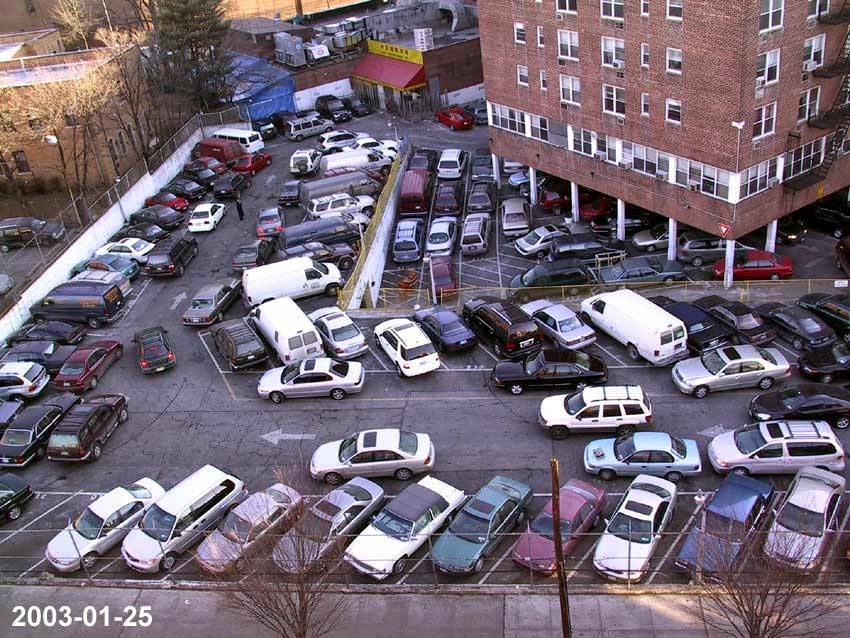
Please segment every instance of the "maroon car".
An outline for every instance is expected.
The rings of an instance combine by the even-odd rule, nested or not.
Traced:
[[[186,211],[189,207],[189,203],[185,198],[173,194],[167,191],[161,191],[149,197],[144,201],[146,206],[162,205],[177,211],[182,212]]]
[[[63,391],[79,392],[96,388],[99,380],[113,363],[122,357],[123,351],[122,342],[111,340],[101,340],[77,348],[73,354],[67,359],[53,379],[52,384],[56,390]]]
[[[62,419],[51,434],[46,447],[46,454],[50,461],[95,461],[100,458],[105,443],[118,426],[128,419],[127,397],[121,393],[89,396],[85,403],[74,406]]]
[[[449,297],[456,292],[457,288],[453,260],[451,256],[436,256],[431,258],[432,262],[431,272],[433,279],[433,288],[438,300],[437,303],[442,303],[443,299]]]
[[[564,556],[568,556],[582,539],[582,534],[588,533],[597,523],[605,506],[607,496],[605,490],[582,481],[571,478],[560,490],[560,508],[561,530]],[[513,561],[522,566],[547,575],[554,573],[555,569],[554,523],[552,513],[552,503],[551,498],[544,508],[529,524],[526,532],[521,535],[512,552]]]
[[[200,157],[184,165],[184,171],[189,170],[193,170],[208,169],[217,174],[224,173],[228,168],[226,164],[219,161],[218,159],[210,157]]]

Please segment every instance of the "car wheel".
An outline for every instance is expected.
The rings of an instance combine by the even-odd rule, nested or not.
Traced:
[[[796,349],[797,350],[801,350],[803,347],[803,343],[802,339],[798,338],[796,338],[792,340],[792,347]]]
[[[251,177],[255,176],[256,175],[256,171],[252,169],[250,173]]]
[[[192,254],[193,258],[197,256],[199,250],[197,246],[194,246],[192,250]]]
[[[627,348],[628,356],[634,361],[638,361],[642,358],[636,346],[630,343]]]
[[[494,350],[495,354],[499,357],[503,357],[503,352],[502,348],[500,344],[496,343],[495,345],[494,343]]]
[[[339,388],[334,388],[330,393],[331,398],[335,400],[340,400],[345,399],[346,393],[343,389]]]
[[[692,395],[699,399],[705,398],[709,394],[710,390],[708,386],[704,385],[700,385],[693,390]]]
[[[775,274],[770,275],[770,280],[776,281],[780,279],[780,277],[779,275],[774,273]]]
[[[483,569],[484,565],[484,559],[483,557],[478,559],[475,563],[473,568],[473,572],[476,574],[480,573]]]
[[[339,287],[337,284],[333,283],[328,285],[325,290],[326,296],[331,297],[335,297],[338,295]]]
[[[843,230],[839,228],[838,228],[833,231],[834,238],[841,239],[843,236]]]
[[[703,258],[697,256],[691,259],[691,265],[695,267],[699,267],[703,265],[704,261]]]
[[[118,347],[116,348],[115,353],[115,360],[121,359],[123,355],[123,347]]]
[[[523,384],[516,383],[509,385],[509,390],[511,394],[516,395],[521,395],[524,389],[522,385]]]
[[[663,283],[668,285],[673,283],[674,282],[674,278],[672,276],[668,276],[663,279]]]
[[[592,325],[590,319],[589,315],[585,312],[580,312],[579,315],[582,320],[585,324],[589,326]]]
[[[82,557],[81,562],[82,567],[86,569],[92,569],[96,564],[99,558],[98,554],[94,552],[89,552]]]
[[[8,253],[10,249],[8,245],[4,244],[0,244],[0,252],[7,253]]]
[[[121,423],[126,422],[128,418],[128,411],[126,407],[125,407],[123,408],[122,408],[118,416],[118,421]]]
[[[622,425],[617,428],[616,433],[617,437],[629,435],[635,432],[635,426],[628,424],[626,425]]]
[[[183,264],[179,264],[177,268],[175,273],[178,278],[183,276],[185,271]]]
[[[403,572],[405,568],[406,562],[406,558],[402,557],[395,562],[393,566],[392,570],[394,574],[399,574]]]
[[[646,248],[646,252],[651,254],[652,253],[656,252],[657,249],[655,245],[651,244]]]
[[[395,471],[394,476],[397,480],[402,481],[408,481],[413,477],[413,473],[410,469],[406,468],[400,468]]]
[[[341,270],[348,270],[352,268],[353,264],[353,260],[349,258],[344,258],[339,261],[338,265]]]
[[[774,379],[770,377],[765,377],[758,382],[758,387],[763,390],[768,390],[774,383]]]
[[[20,506],[16,506],[12,508],[7,512],[7,518],[12,521],[16,520],[21,517],[22,512],[22,508]]]
[[[246,184],[245,188],[251,188],[253,185],[253,180],[251,179],[249,179]]]
[[[841,430],[846,429],[850,426],[850,416],[841,416],[835,419],[834,423],[834,427]]]
[[[821,376],[820,381],[823,383],[831,383],[833,379],[833,375],[829,374],[825,374]]]
[[[177,561],[177,557],[174,553],[170,553],[161,559],[160,564],[160,569],[164,571],[170,571],[175,565]]]
[[[330,473],[325,474],[323,478],[324,482],[329,485],[337,485],[341,484],[343,480],[341,475],[337,473],[333,472],[328,472]]]
[[[404,375],[402,370],[399,364],[397,362],[396,364],[396,370],[399,377],[404,378]]]
[[[539,260],[543,260],[546,256],[547,253],[544,251],[538,251],[536,254],[536,258]]]
[[[673,483],[677,483],[681,481],[683,477],[682,473],[677,471],[669,472],[664,476],[667,480]]]
[[[92,461],[97,461],[101,457],[102,453],[102,444],[97,440],[92,447],[92,452],[91,457]]]
[[[560,216],[564,214],[564,210],[563,209],[560,205],[556,205],[552,210],[552,214],[556,216]]]
[[[602,480],[607,482],[611,481],[615,479],[617,475],[613,470],[605,468],[598,472],[598,477]]]
[[[269,397],[271,401],[277,404],[282,403],[285,397],[283,393],[276,391],[270,393]]]
[[[96,329],[100,327],[100,321],[95,317],[89,317],[86,322],[89,328],[94,329]]]
[[[565,426],[561,425],[557,425],[549,428],[550,435],[552,439],[557,440],[562,440],[568,437],[569,431]]]
[[[742,476],[749,476],[750,473],[748,469],[743,467],[736,467],[731,470],[731,473],[736,474]]]
[[[374,212],[374,208],[369,206],[363,208],[361,212],[366,216],[370,217],[372,216]]]
[[[299,142],[303,141],[303,135],[300,134],[295,137],[295,139],[298,143]],[[326,133],[328,129],[329,130],[328,128],[326,131]]]
[[[93,376],[90,382],[89,389],[93,389],[92,390],[96,388],[98,384],[98,380],[96,376]]]
[[[41,459],[45,457],[46,455],[46,446],[41,446],[36,449],[36,453],[35,454],[37,459]]]

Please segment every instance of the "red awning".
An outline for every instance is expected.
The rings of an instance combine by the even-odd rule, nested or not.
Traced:
[[[425,75],[423,66],[415,63],[399,60],[372,53],[368,53],[357,65],[352,73],[353,77],[369,82],[401,90],[406,90],[420,87],[425,85]]]

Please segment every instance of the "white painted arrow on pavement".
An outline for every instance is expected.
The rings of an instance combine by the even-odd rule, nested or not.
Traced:
[[[185,292],[181,292],[180,294],[175,296],[172,303],[170,307],[171,310],[175,310],[180,303],[187,298],[187,294]]]
[[[307,433],[286,433],[279,429],[265,434],[259,437],[276,446],[281,440],[311,440],[316,438],[315,434]]]

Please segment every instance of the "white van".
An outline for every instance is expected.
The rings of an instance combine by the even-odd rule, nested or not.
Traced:
[[[281,297],[299,298],[323,293],[330,297],[336,297],[342,282],[341,273],[336,265],[321,263],[307,257],[301,257],[247,269],[242,274],[242,290],[243,302],[248,308]]]
[[[440,179],[461,179],[466,165],[467,158],[467,154],[460,149],[445,149],[441,155],[437,167],[437,177]]]
[[[326,175],[328,171],[335,169],[353,167],[368,171],[378,171],[385,175],[389,172],[392,162],[388,157],[366,149],[358,149],[356,150],[347,150],[323,156],[320,161],[320,169],[323,175]]]
[[[687,332],[683,322],[635,292],[627,289],[623,289],[599,294],[586,299],[581,304],[581,316],[588,323],[600,329],[627,347],[630,358],[636,361],[642,358],[655,365],[664,365],[689,356],[686,344]]]
[[[132,290],[132,285],[127,277],[121,273],[116,271],[94,270],[84,270],[71,279],[71,281],[84,282],[90,282],[95,284],[112,285],[116,285],[126,299]]]
[[[214,138],[229,140],[233,140],[239,142],[243,150],[246,154],[261,151],[264,147],[264,142],[259,132],[253,130],[224,128],[219,130],[213,134]]]
[[[281,297],[264,303],[253,309],[249,315],[256,329],[270,346],[274,349],[283,365],[293,362],[317,358],[324,356],[323,343],[316,328],[309,318],[290,297]]]
[[[173,568],[179,555],[204,537],[205,533],[215,528],[229,509],[244,500],[248,496],[243,481],[230,473],[212,465],[205,465],[162,495],[148,510],[138,525],[131,530],[124,539],[121,548],[122,556],[129,567],[140,572],[155,573],[161,569],[167,571]]]

